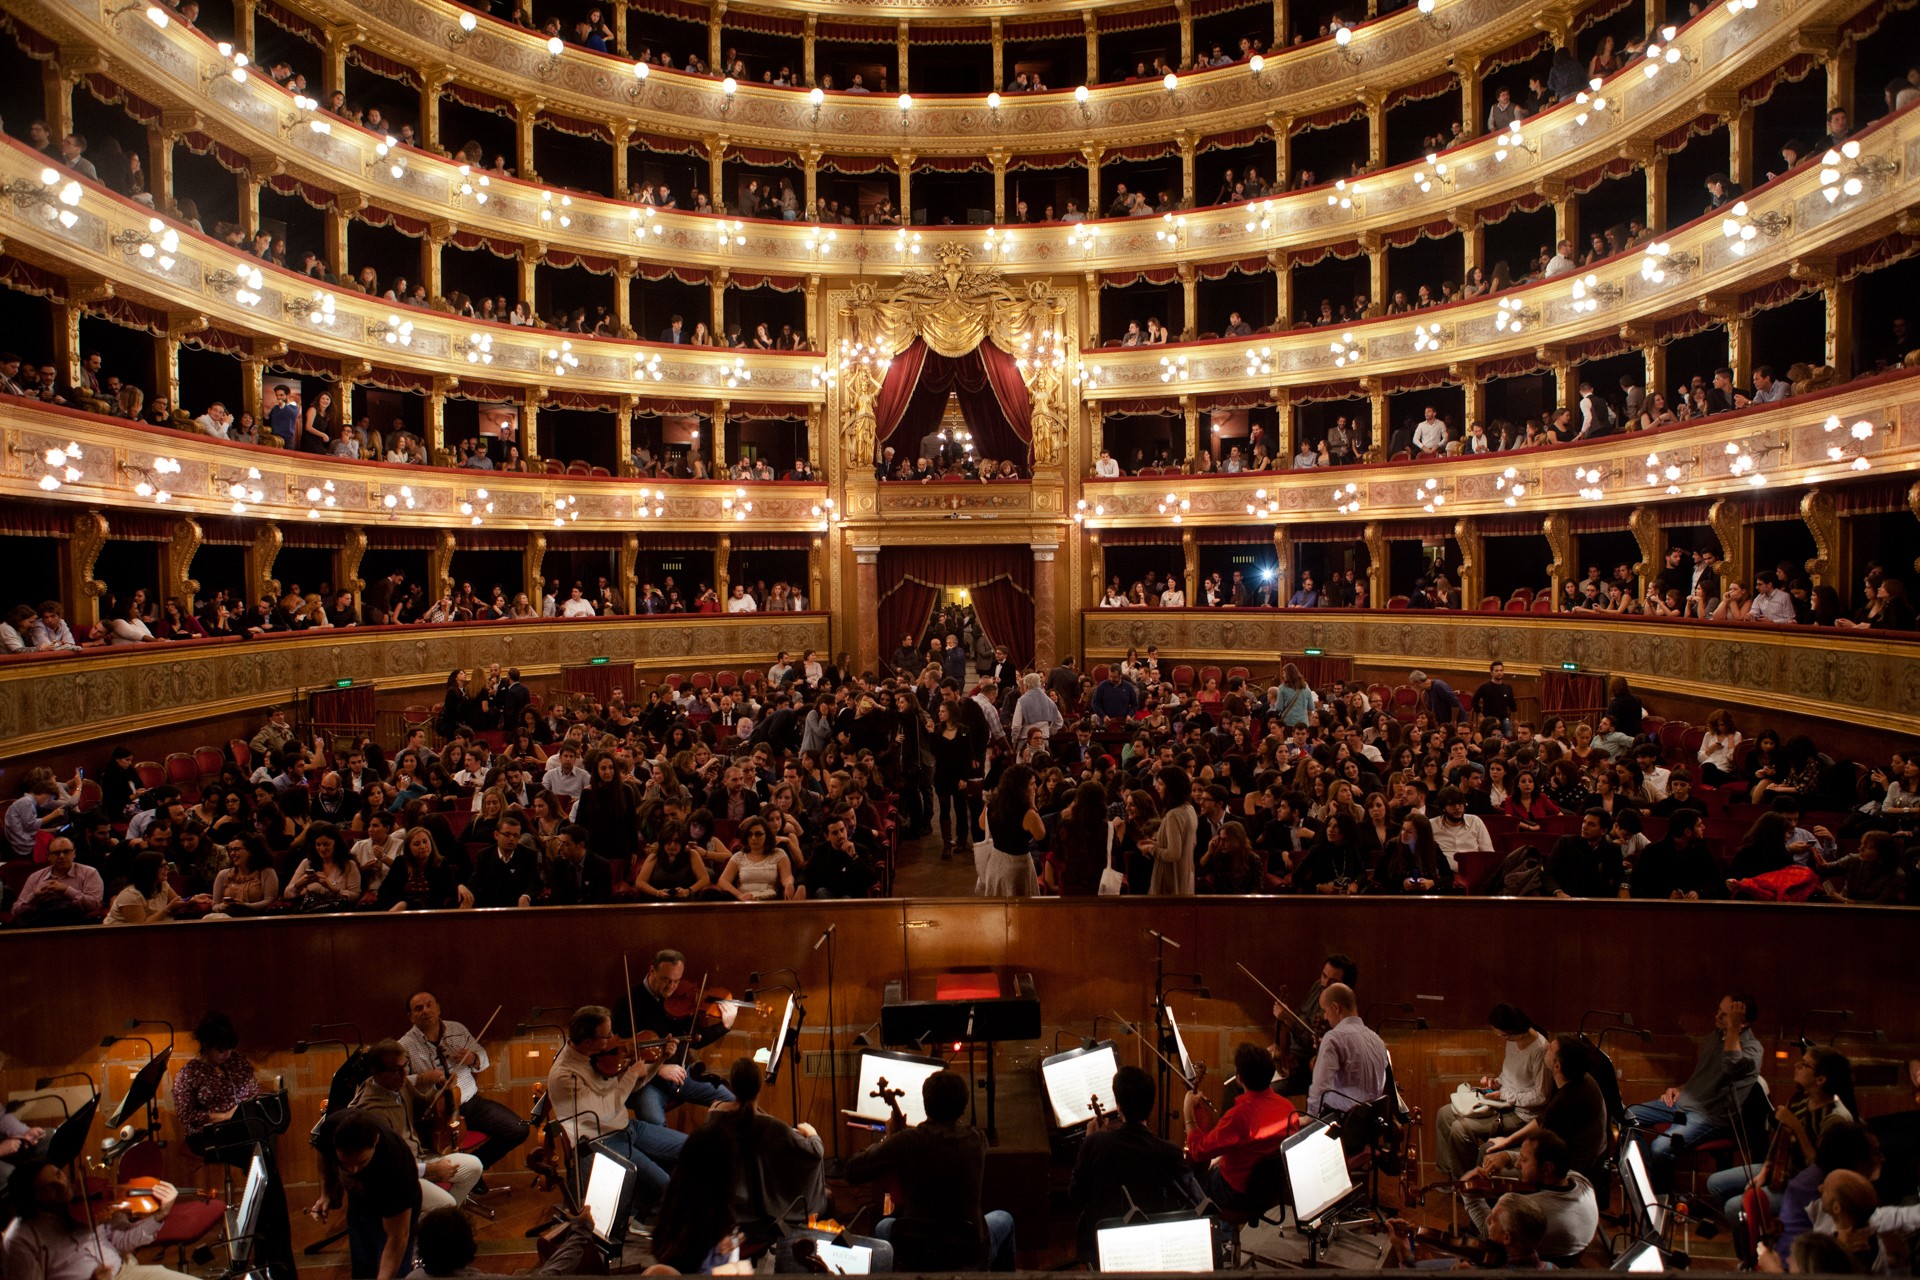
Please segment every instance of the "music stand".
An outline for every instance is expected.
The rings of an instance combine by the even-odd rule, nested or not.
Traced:
[[[173,1047],[169,1046],[152,1055],[130,1080],[126,1094],[107,1119],[108,1126],[118,1128],[140,1109],[154,1105]],[[149,1128],[157,1127],[154,1116],[150,1116]]]
[[[1336,1213],[1363,1190],[1352,1179],[1339,1131],[1322,1119],[1315,1117],[1283,1141],[1281,1148],[1296,1225],[1308,1242],[1307,1267],[1318,1267],[1320,1246],[1330,1238]]]
[[[631,1161],[596,1144],[591,1149],[590,1168],[581,1202],[592,1235],[598,1245],[612,1257],[623,1251],[637,1189],[637,1166]]]
[[[80,1158],[85,1148],[88,1134],[96,1114],[99,1100],[97,1095],[72,1113],[44,1138],[39,1153],[47,1162],[65,1168]]]
[[[1638,1241],[1615,1261],[1609,1269],[1618,1272],[1658,1273],[1686,1268],[1689,1260],[1686,1254],[1666,1252],[1656,1244],[1649,1241]]]

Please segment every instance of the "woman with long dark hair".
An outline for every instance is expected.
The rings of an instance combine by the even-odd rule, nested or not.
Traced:
[[[1375,868],[1376,891],[1391,894],[1426,894],[1436,892],[1441,888],[1441,855],[1429,821],[1423,814],[1411,813],[1403,820],[1399,840],[1390,846]]]
[[[1143,849],[1155,859],[1149,893],[1191,896],[1195,891],[1195,863],[1198,816],[1191,803],[1192,783],[1190,775],[1182,768],[1170,766],[1161,769],[1155,781],[1160,807],[1160,821],[1150,849]]]
[[[1035,842],[1044,840],[1048,831],[1036,808],[1037,776],[1029,766],[1015,763],[1004,770],[987,807],[987,825],[991,849],[981,870],[980,894],[990,897],[1034,896],[1037,886],[1033,857]]]
[[[573,820],[588,829],[588,848],[615,863],[623,876],[629,875],[632,859],[638,851],[639,799],[636,788],[619,774],[618,763],[612,753],[595,751],[587,762],[589,781],[575,806]]]
[[[1071,801],[1056,825],[1052,853],[1047,866],[1046,885],[1063,896],[1097,896],[1102,874],[1109,865],[1114,842],[1113,822],[1107,816],[1107,794],[1098,782],[1086,781],[1073,791]]]
[[[934,791],[942,839],[942,860],[949,860],[955,853],[971,848],[969,807],[963,792],[979,772],[979,762],[971,736],[954,712],[953,704],[943,702],[936,710],[936,727],[928,743],[934,759]]]
[[[651,1252],[657,1262],[686,1275],[709,1273],[718,1265],[731,1260],[739,1246],[733,1202],[737,1155],[735,1137],[716,1124],[696,1130],[679,1152],[661,1202],[658,1219],[651,1236]]]
[[[459,729],[478,727],[475,719],[484,713],[485,705],[482,699],[470,697],[467,692],[468,674],[463,670],[457,669],[449,673],[443,692],[441,709],[435,728],[442,738],[451,738]]]

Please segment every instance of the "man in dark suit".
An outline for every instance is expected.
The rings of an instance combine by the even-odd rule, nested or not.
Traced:
[[[1559,838],[1545,862],[1540,881],[1541,892],[1554,897],[1600,898],[1617,896],[1623,877],[1623,861],[1619,847],[1605,838],[1607,818],[1605,811],[1596,808],[1587,810],[1582,816],[1579,834]]]
[[[659,341],[677,345],[686,344],[689,340],[689,336],[685,330],[683,316],[676,314],[671,317],[670,325],[661,332]]]
[[[510,811],[498,818],[495,834],[495,848],[476,855],[470,885],[477,907],[499,907],[530,906],[543,890],[538,856],[530,846],[521,843],[522,823],[518,814]]]
[[[994,651],[994,662],[988,674],[998,685],[1002,693],[1014,687],[1018,680],[1017,666],[1012,662],[1006,645],[996,645]]]
[[[522,682],[517,668],[509,668],[506,673],[506,680],[499,688],[494,701],[500,712],[502,727],[510,733],[519,725],[521,716],[530,704],[532,695],[530,689]]]
[[[585,827],[570,823],[561,827],[548,866],[550,895],[547,901],[553,905],[603,904],[612,901],[614,876],[612,866],[608,859],[588,849],[588,833]]]
[[[1122,1066],[1113,1077],[1113,1091],[1122,1122],[1116,1127],[1092,1129],[1085,1138],[1070,1180],[1070,1200],[1080,1211],[1079,1239],[1082,1258],[1091,1263],[1095,1257],[1095,1228],[1100,1221],[1125,1215],[1131,1203],[1150,1215],[1193,1208],[1202,1200],[1202,1192],[1179,1146],[1154,1134],[1148,1126],[1157,1092],[1152,1077],[1138,1066]]]

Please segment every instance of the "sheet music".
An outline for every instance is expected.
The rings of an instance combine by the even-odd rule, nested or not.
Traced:
[[[1176,1020],[1171,1008],[1165,1008],[1166,1016],[1176,1049],[1176,1057],[1186,1081],[1191,1082],[1195,1074],[1192,1062]]]
[[[588,1215],[590,1228],[594,1234],[602,1239],[611,1239],[618,1223],[617,1217],[627,1172],[618,1162],[596,1153],[592,1163],[583,1207]]]
[[[871,1273],[872,1250],[865,1246],[842,1246],[823,1240],[816,1243],[818,1255],[834,1274],[863,1275]]]
[[[1665,1261],[1659,1249],[1651,1245],[1640,1245],[1632,1255],[1626,1269],[1630,1272],[1641,1272],[1660,1273],[1666,1269]]]
[[[1118,1066],[1115,1051],[1111,1045],[1103,1045],[1093,1051],[1057,1061],[1042,1064],[1042,1074],[1050,1105],[1058,1126],[1065,1127],[1083,1123],[1094,1118],[1089,1099],[1098,1096],[1102,1106],[1109,1114],[1118,1110],[1111,1083]]]
[[[1312,1222],[1322,1211],[1351,1191],[1352,1183],[1341,1141],[1330,1128],[1323,1125],[1304,1133],[1284,1147],[1286,1163],[1297,1219],[1302,1222]]]
[[[1209,1273],[1215,1269],[1211,1225],[1205,1218],[1159,1223],[1147,1223],[1099,1229],[1097,1233],[1099,1270],[1103,1272],[1138,1273]]]
[[[886,1077],[890,1089],[904,1089],[905,1093],[897,1101],[909,1127],[923,1123],[926,1117],[921,1092],[926,1077],[945,1069],[944,1061],[933,1059],[914,1061],[863,1053],[852,1113],[862,1119],[883,1124],[890,1119],[890,1111],[881,1099],[870,1096],[876,1089],[879,1078]]]
[[[1652,1184],[1641,1145],[1637,1140],[1628,1139],[1624,1159],[1632,1192],[1645,1208],[1648,1225],[1655,1233],[1664,1230],[1665,1210],[1659,1201]]]

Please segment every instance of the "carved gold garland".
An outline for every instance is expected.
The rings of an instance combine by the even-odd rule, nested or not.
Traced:
[[[941,356],[959,357],[988,342],[1006,353],[1026,359],[1022,375],[1031,399],[1030,434],[1036,466],[1057,466],[1065,452],[1068,412],[1060,372],[1050,356],[1056,342],[1071,349],[1067,302],[1048,279],[1028,280],[1020,289],[1007,282],[997,267],[971,267],[972,249],[950,241],[935,247],[936,266],[907,271],[891,289],[864,278],[856,282],[847,301],[833,312],[838,331],[829,334],[828,350],[870,353],[890,359],[919,339]],[[885,376],[879,361],[850,355],[844,359],[838,421],[849,474],[873,465],[878,424],[874,408]]]

